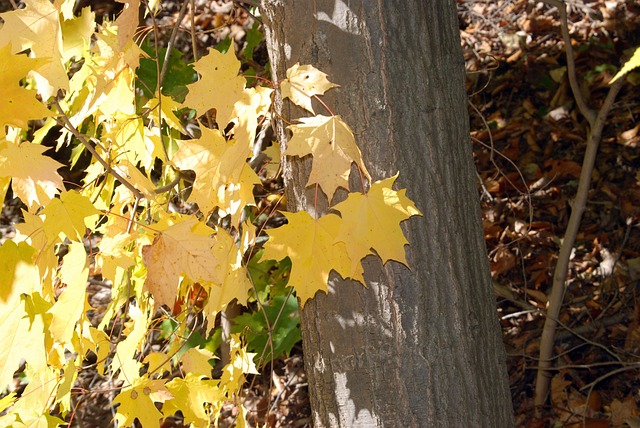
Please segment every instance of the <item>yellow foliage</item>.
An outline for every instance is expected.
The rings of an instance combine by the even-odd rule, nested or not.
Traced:
[[[375,252],[383,259],[406,263],[401,222],[420,213],[402,190],[392,190],[395,176],[373,184],[351,128],[337,115],[302,118],[289,127],[293,135],[282,155],[278,145],[254,147],[257,129],[275,116],[270,105],[276,89],[267,84],[248,88],[233,47],[223,54],[212,49],[193,66],[201,78],[190,86],[184,105],[161,93],[141,106],[136,103],[136,80],[142,51],[133,39],[138,29],[139,0],[123,0],[124,10],[114,22],[95,23],[95,14],[87,7],[74,17],[74,0],[25,0],[25,8],[0,14],[4,22],[0,30],[0,83],[4,90],[0,103],[0,205],[11,184],[12,194],[28,206],[15,236],[0,247],[0,390],[10,383],[22,362],[29,382],[23,394],[0,398],[0,426],[53,426],[65,422],[49,413],[54,408],[62,418],[71,411],[70,393],[87,352],[95,352],[97,373],[112,378],[121,388],[112,404],[118,405],[115,420],[122,426],[158,426],[165,417],[180,411],[186,424],[205,428],[216,422],[225,401],[238,405],[237,426],[245,426],[247,413],[239,396],[247,375],[259,373],[239,334],[230,339],[230,360],[219,379],[211,379],[213,352],[184,346],[195,310],[212,330],[218,313],[233,301],[244,305],[255,291],[246,265],[263,237],[253,222],[259,214],[253,192],[262,181],[246,160],[264,155],[271,161],[258,173],[274,179],[282,156],[313,157],[307,185],[318,185],[330,200],[339,187],[347,190],[353,163],[359,169],[365,194],[351,193],[333,209],[338,212],[315,218],[306,212],[284,214],[289,224],[269,230],[262,259],[291,259],[289,282],[304,305],[318,290],[327,291],[330,272],[365,283],[360,259]],[[337,86],[313,66],[295,64],[280,83],[281,96],[313,114],[312,99]],[[63,181],[57,170],[63,165],[44,154],[52,132],[56,150],[71,146],[70,166],[87,165],[81,189]],[[96,328],[92,324],[87,285],[90,275],[110,286],[111,301],[98,311],[103,317]],[[148,351],[153,329],[168,319],[178,324],[167,349]],[[187,107],[200,116],[214,109],[217,130],[189,122],[175,113]],[[180,367],[183,377],[162,378]],[[151,0],[148,6],[154,14],[161,4]],[[196,203],[199,211],[190,210],[188,202]],[[92,159],[88,164],[83,156],[90,152]]]
[[[319,115],[311,118],[303,118],[299,119],[300,124],[289,127],[293,134],[284,153],[286,155],[303,157],[309,154],[313,156],[312,168],[307,185],[318,184],[326,194],[330,201],[339,186],[348,190],[348,181],[352,162],[356,164],[365,177],[370,181],[370,176],[363,162],[360,150],[356,144],[353,132],[339,116],[328,117]]]

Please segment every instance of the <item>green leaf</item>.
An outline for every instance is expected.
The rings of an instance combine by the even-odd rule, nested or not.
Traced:
[[[247,61],[253,61],[253,54],[255,49],[262,41],[264,37],[262,31],[259,30],[260,24],[256,21],[251,29],[247,31],[246,39],[246,43],[242,53],[244,57]]]
[[[188,92],[186,85],[194,82],[196,78],[196,74],[191,64],[187,64],[185,60],[182,59],[183,53],[176,49],[172,49],[167,71],[166,71],[162,86],[162,93],[167,96],[171,96],[175,100],[182,103]],[[149,40],[142,44],[142,49],[152,58],[141,58],[139,67],[137,71],[136,89],[143,92],[144,96],[149,99],[154,97],[157,84],[157,67],[155,58],[158,58],[160,70],[162,68],[167,49],[162,47],[156,56],[155,47]]]
[[[300,340],[298,301],[294,296],[278,296],[273,298],[269,305],[264,307],[268,319],[273,331],[272,337],[273,349],[273,355],[268,340],[268,329],[262,312],[246,313],[235,318],[232,333],[246,331],[247,348],[251,352],[256,352],[256,361],[264,352],[263,365],[281,356],[288,356],[293,348]],[[277,317],[279,321],[275,324]]]

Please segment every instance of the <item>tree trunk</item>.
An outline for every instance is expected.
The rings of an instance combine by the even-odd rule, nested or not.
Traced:
[[[513,427],[512,407],[506,373],[504,348],[501,341],[482,230],[469,135],[463,64],[455,5],[451,0],[390,0],[371,2],[359,0],[263,0],[262,8],[274,80],[280,81],[293,63],[310,64],[329,74],[329,79],[341,86],[326,93],[323,100],[353,128],[366,164],[375,181],[399,173],[398,186],[405,188],[425,217],[414,217],[403,224],[408,240],[407,259],[411,269],[392,261],[384,265],[375,257],[365,259],[366,288],[348,281],[331,280],[328,296],[321,293],[305,305],[301,319],[305,364],[308,376],[315,427],[432,427]],[[288,159],[284,168],[289,210],[314,210],[315,189],[304,189],[310,170],[309,160]],[[285,118],[296,118],[303,114],[278,100],[276,104]],[[280,122],[277,130],[280,141],[286,145],[285,129]]]

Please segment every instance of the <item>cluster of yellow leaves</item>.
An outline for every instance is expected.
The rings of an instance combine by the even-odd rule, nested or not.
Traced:
[[[253,291],[244,256],[254,250],[257,231],[244,217],[246,207],[256,205],[253,192],[260,179],[247,161],[253,156],[257,125],[270,114],[272,88],[247,86],[233,48],[224,54],[212,49],[193,66],[200,79],[188,86],[189,93],[183,103],[162,94],[162,87],[142,106],[136,101],[135,78],[142,51],[132,38],[137,29],[140,0],[124,0],[124,10],[116,20],[98,25],[89,7],[74,17],[75,0],[25,0],[25,8],[0,14],[4,23],[0,29],[0,80],[5,91],[0,104],[0,207],[9,189],[27,206],[15,237],[0,245],[0,390],[9,385],[23,361],[28,384],[21,396],[11,393],[0,400],[0,426],[53,426],[64,422],[49,413],[54,407],[63,417],[72,411],[71,390],[87,352],[97,355],[97,371],[123,385],[114,401],[120,426],[133,426],[135,418],[144,426],[157,426],[160,420],[179,411],[191,426],[207,426],[218,417],[223,402],[236,400],[247,373],[258,373],[239,336],[231,339],[231,359],[219,380],[211,377],[212,352],[197,348],[180,353],[185,341],[176,339],[164,352],[144,352],[152,325],[169,314],[165,311],[197,285],[207,296],[201,308],[210,330],[218,313],[234,300],[244,305]],[[308,185],[317,185],[331,201],[338,187],[346,189],[353,164],[362,176],[363,193],[352,192],[323,217],[314,218],[305,212],[285,214],[289,223],[271,231],[262,258],[277,260],[289,257],[293,264],[289,283],[303,303],[321,289],[326,291],[330,271],[364,283],[361,259],[371,254],[405,263],[402,221],[420,213],[403,192],[391,189],[397,176],[372,183],[351,129],[338,115],[303,118],[289,128],[293,135],[283,155],[314,158]],[[44,155],[43,137],[58,125],[63,125],[56,146],[73,145],[75,155],[91,148],[92,159],[80,188],[66,186],[57,171],[63,165]],[[312,99],[336,86],[314,67],[295,65],[281,84],[282,95],[314,115]],[[92,270],[111,282],[111,300],[99,325],[90,322],[86,285]],[[201,125],[199,135],[183,141],[176,136],[187,133],[174,111],[187,107],[216,121],[217,129]],[[186,170],[196,173],[187,200],[199,208],[199,216],[173,213],[169,203],[178,193]],[[187,337],[186,312],[173,315],[179,326],[174,337]],[[114,322],[124,326],[119,341],[113,341],[105,331]],[[225,229],[205,222],[212,217],[231,220]],[[186,375],[169,380],[165,375],[178,367]],[[88,235],[100,236],[99,249],[91,247]],[[35,119],[45,123],[34,132],[27,132]],[[245,410],[241,409],[237,426],[243,426]],[[158,10],[158,1],[151,1],[148,10]]]

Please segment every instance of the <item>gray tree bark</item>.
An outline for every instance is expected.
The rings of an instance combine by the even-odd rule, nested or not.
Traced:
[[[314,0],[262,0],[262,13],[266,27],[273,77],[277,83],[293,63],[310,64],[329,74],[329,79],[342,86],[325,94],[323,100],[353,128],[366,164],[375,181],[400,172],[399,187],[404,187],[425,217],[414,217],[402,225],[411,244],[407,249],[409,268],[391,261],[383,266],[378,258],[365,258],[366,288],[344,280],[331,280],[328,296],[321,293],[305,305],[301,318],[305,365],[309,380],[313,418],[315,427],[508,427],[514,425],[505,361],[483,238],[470,142],[462,57],[455,4],[452,0]],[[310,160],[286,159],[285,174],[289,211],[314,210],[315,189],[304,189],[310,170]],[[276,106],[286,118],[301,117],[302,112],[276,98]],[[281,143],[286,145],[286,131],[280,121],[277,131]],[[359,182],[351,188],[360,190]]]

